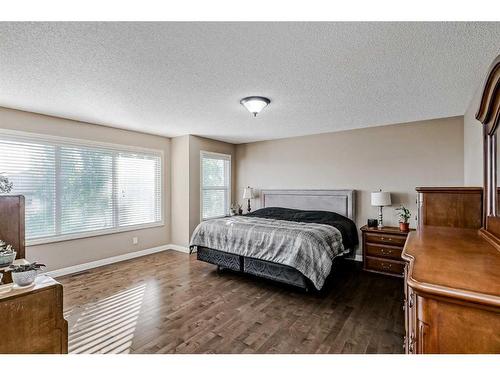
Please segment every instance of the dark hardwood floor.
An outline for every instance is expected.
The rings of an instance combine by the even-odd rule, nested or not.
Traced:
[[[285,286],[230,272],[217,273],[216,267],[196,260],[196,256],[172,251],[167,251],[59,278],[64,287],[64,311],[69,324],[69,351],[73,353],[402,353],[404,322],[402,307],[403,291],[402,280],[361,271],[357,262],[345,261],[336,265],[335,273],[324,293],[305,293]]]

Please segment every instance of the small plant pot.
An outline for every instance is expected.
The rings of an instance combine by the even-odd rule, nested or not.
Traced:
[[[13,282],[17,285],[21,287],[29,286],[30,285],[35,281],[37,274],[37,270],[29,270],[31,271],[19,272],[12,272],[11,274]]]
[[[409,223],[400,222],[399,225],[399,227],[400,231],[404,232],[408,232],[409,230]]]

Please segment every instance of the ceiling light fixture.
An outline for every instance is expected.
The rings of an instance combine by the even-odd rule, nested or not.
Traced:
[[[256,117],[258,113],[270,103],[270,99],[260,96],[249,96],[251,97],[246,97],[240,100],[240,104],[241,104],[251,113]]]

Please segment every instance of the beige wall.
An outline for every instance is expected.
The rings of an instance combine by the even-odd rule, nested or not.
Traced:
[[[58,118],[4,108],[0,108],[0,128],[81,139],[155,149],[160,149],[164,151],[163,169],[164,173],[164,193],[163,197],[165,226],[132,231],[53,243],[27,247],[27,259],[43,262],[48,266],[47,270],[53,270],[145,249],[168,244],[170,239],[169,233],[170,217],[170,166],[169,162],[170,146],[170,140],[164,137],[154,136],[136,132],[122,130]],[[140,241],[137,245],[132,245],[132,239],[136,235]]]
[[[237,145],[236,150],[237,172],[237,197],[241,196],[244,187],[248,185],[258,189],[357,189],[357,227],[366,224],[367,218],[376,218],[378,210],[370,205],[370,192],[380,188],[392,192],[393,206],[384,208],[385,224],[397,225],[398,221],[394,210],[400,203],[410,207],[413,214],[410,225],[415,226],[416,201],[415,186],[440,186],[463,185],[464,174],[463,141],[463,116],[449,118],[339,132]],[[259,199],[254,199],[253,208],[259,207]]]
[[[171,210],[172,208],[171,216],[172,220],[171,229],[171,240],[174,245],[187,246],[189,242],[189,151],[189,135],[184,136],[174,137],[171,141]]]
[[[464,184],[467,186],[483,186],[483,150],[482,127],[481,123],[475,119],[475,115],[478,108],[482,91],[482,85],[479,85],[470,103],[464,116]]]
[[[232,155],[232,186],[234,189],[235,183],[236,167],[234,161],[236,153],[235,150],[235,145],[192,135],[183,136],[172,138],[172,229],[171,233],[172,243],[179,246],[188,247],[190,238],[193,231],[200,221],[200,151],[207,151]]]

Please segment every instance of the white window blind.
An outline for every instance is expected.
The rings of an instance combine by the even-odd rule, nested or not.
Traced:
[[[76,142],[72,140],[42,138],[31,136],[4,134],[0,133],[0,173],[4,174],[13,182],[14,188],[11,194],[21,194],[25,196],[26,214],[26,237],[30,242],[39,243],[54,240],[127,230],[162,222],[161,163],[161,153],[153,152],[137,152],[113,146],[103,146]]]
[[[213,218],[226,216],[229,212],[231,197],[231,155],[211,153],[202,151],[200,155],[201,163],[201,216],[203,220]]]

